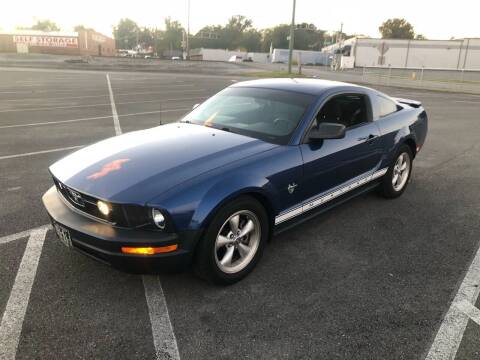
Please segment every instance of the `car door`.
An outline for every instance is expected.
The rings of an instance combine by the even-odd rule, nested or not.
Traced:
[[[304,164],[304,174],[302,184],[302,196],[305,202],[348,182],[362,175],[373,172],[380,162],[382,153],[379,145],[378,138],[380,134],[377,125],[372,120],[372,108],[369,96],[363,93],[349,92],[334,95],[326,101],[312,121],[311,127],[316,126],[321,122],[338,123],[346,126],[345,137],[337,139],[309,140],[308,133],[300,146]]]

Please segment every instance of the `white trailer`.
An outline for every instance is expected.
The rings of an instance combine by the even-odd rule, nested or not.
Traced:
[[[396,39],[385,39],[353,38],[345,41],[340,45],[336,44],[323,49],[323,51],[333,53],[336,49],[341,48],[349,50],[349,56],[354,57],[355,67],[381,67],[404,68],[417,68],[465,70],[480,70],[480,39],[476,38],[453,40],[418,40]]]

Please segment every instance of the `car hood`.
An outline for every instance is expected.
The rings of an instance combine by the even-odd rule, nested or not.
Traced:
[[[198,125],[183,123],[174,123],[145,130],[133,132],[105,140],[81,149],[71,154],[52,165],[50,171],[54,177],[66,185],[78,191],[113,202],[121,203],[144,204],[154,197],[185,181],[215,168],[270,149],[276,145],[245,136]]]

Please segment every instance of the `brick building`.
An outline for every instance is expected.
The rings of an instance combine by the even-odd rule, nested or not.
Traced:
[[[46,32],[31,30],[22,30],[7,32],[0,32],[0,52],[21,53],[36,53],[85,56],[83,55],[100,56],[116,56],[115,40],[92,30],[88,29],[77,32]]]

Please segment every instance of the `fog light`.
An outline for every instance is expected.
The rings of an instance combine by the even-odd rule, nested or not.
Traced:
[[[179,245],[173,244],[175,245],[171,245],[159,247],[122,247],[121,249],[122,253],[128,254],[141,255],[153,255],[155,254],[171,252],[177,250],[178,246]]]
[[[152,209],[152,217],[153,221],[157,227],[161,229],[165,229],[165,218],[163,214],[157,209]]]
[[[110,208],[108,204],[107,203],[100,200],[100,201],[97,202],[97,207],[98,209],[103,215],[108,216],[110,212]]]

